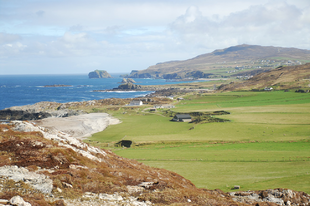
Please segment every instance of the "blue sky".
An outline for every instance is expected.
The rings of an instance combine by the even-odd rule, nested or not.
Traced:
[[[249,44],[270,46],[293,47],[310,50],[310,0],[216,0],[94,0],[0,0],[0,74],[85,74],[96,69],[106,70],[110,73],[128,73],[132,70],[141,70],[160,62],[189,59],[198,55],[240,44]]]

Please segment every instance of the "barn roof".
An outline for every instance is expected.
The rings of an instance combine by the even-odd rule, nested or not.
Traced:
[[[188,114],[177,114],[176,113],[175,118],[180,119],[191,119],[191,116]]]

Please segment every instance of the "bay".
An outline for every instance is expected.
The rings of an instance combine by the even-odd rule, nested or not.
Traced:
[[[153,91],[105,92],[92,92],[95,90],[103,90],[115,88],[119,86],[122,79],[119,75],[121,74],[111,74],[113,78],[105,79],[89,79],[87,75],[79,74],[73,75],[0,75],[0,110],[14,106],[19,106],[32,104],[43,101],[49,101],[62,103],[69,102],[76,102],[112,98],[131,98],[145,96]],[[163,79],[133,79],[140,85],[158,85],[171,84],[184,83],[189,81],[177,82],[167,82]],[[71,85],[68,87],[44,87],[47,85]]]

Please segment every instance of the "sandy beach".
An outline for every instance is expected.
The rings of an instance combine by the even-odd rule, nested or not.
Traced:
[[[102,131],[110,125],[114,125],[120,123],[120,120],[113,117],[106,113],[92,113],[90,114],[84,114],[76,116],[72,116],[63,118],[48,118],[34,121],[36,125],[44,127],[50,129],[54,129],[68,134],[78,139],[83,139],[89,137],[93,134]]]

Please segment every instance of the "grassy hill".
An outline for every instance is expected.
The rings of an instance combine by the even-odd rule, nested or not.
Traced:
[[[247,45],[244,44],[214,51],[210,53],[200,55],[194,58],[182,61],[174,61],[159,63],[141,71],[136,70],[132,71],[129,77],[136,78],[163,78],[167,79],[184,78],[190,77],[195,78],[218,77],[224,77],[244,71],[261,70],[269,70],[282,65],[299,65],[310,61],[310,50],[303,50],[295,48],[287,48],[267,46]]]

